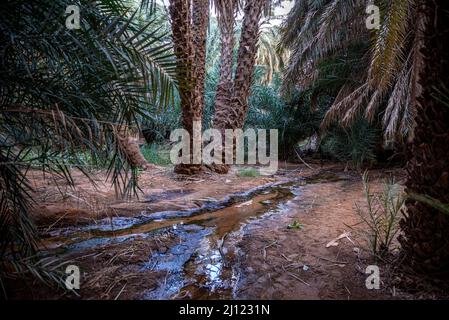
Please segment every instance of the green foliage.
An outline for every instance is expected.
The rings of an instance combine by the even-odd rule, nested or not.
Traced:
[[[353,166],[359,169],[367,162],[374,162],[376,158],[376,148],[382,144],[382,137],[381,130],[378,129],[369,124],[365,119],[359,119],[347,128],[339,126],[332,127],[326,134],[322,141],[321,147],[324,154],[339,161],[351,162]]]
[[[84,172],[86,162],[102,165],[107,164],[109,177],[124,197],[136,190],[137,170],[129,164],[118,139],[118,133],[128,132],[130,127],[134,127],[152,111],[168,106],[173,99],[175,59],[166,35],[161,33],[154,20],[149,19],[143,26],[139,16],[145,12],[150,17],[154,12],[153,1],[143,1],[143,7],[135,8],[131,2],[114,0],[88,1],[50,0],[29,1],[9,0],[1,4],[0,17],[0,144],[0,231],[2,235],[0,251],[0,278],[4,277],[3,267],[13,265],[18,273],[29,272],[35,275],[40,272],[30,260],[37,248],[36,230],[28,215],[33,205],[32,188],[25,175],[30,168],[54,173],[65,179],[70,184],[74,184],[69,171],[75,167]],[[79,5],[81,28],[77,30],[68,30],[65,25],[65,10],[68,5]]]
[[[382,192],[372,192],[371,190],[368,171],[366,171],[362,177],[367,208],[363,209],[359,204],[356,203],[357,213],[367,227],[367,235],[372,253],[376,256],[383,257],[391,251],[395,239],[400,229],[399,224],[401,217],[401,211],[405,202],[405,197],[399,185],[395,183],[394,179],[390,179],[385,182]]]
[[[237,176],[242,177],[256,177],[260,176],[259,170],[255,168],[244,168],[246,169],[241,169],[237,172]]]
[[[142,154],[148,162],[157,165],[163,166],[167,166],[171,165],[170,154],[170,149],[161,145],[156,144],[152,144],[143,146],[141,149]]]
[[[304,225],[297,220],[294,220],[293,223],[290,224],[286,227],[289,229],[299,229],[299,230],[303,229]]]

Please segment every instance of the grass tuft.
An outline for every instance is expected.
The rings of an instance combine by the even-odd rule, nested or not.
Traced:
[[[255,168],[246,168],[238,171],[237,176],[242,177],[256,177],[260,176],[259,170]]]

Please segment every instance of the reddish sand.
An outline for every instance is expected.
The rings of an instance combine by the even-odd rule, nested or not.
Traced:
[[[236,284],[234,297],[238,299],[390,299],[408,297],[383,280],[380,290],[368,290],[365,285],[365,267],[374,262],[367,250],[366,235],[355,210],[355,203],[365,204],[360,174],[355,172],[345,172],[342,166],[312,164],[315,169],[289,164],[281,169],[276,177],[238,177],[236,168],[227,175],[204,174],[194,177],[178,177],[169,168],[161,168],[140,174],[139,180],[144,196],[126,201],[116,199],[114,188],[103,182],[106,174],[99,172],[94,177],[98,184],[96,189],[82,174],[74,173],[75,190],[55,179],[44,178],[33,172],[30,177],[35,187],[39,205],[32,216],[44,235],[62,227],[88,224],[109,216],[137,216],[144,210],[150,212],[196,208],[208,198],[221,199],[231,193],[245,190],[289,177],[306,177],[325,172],[332,172],[334,178],[311,181],[301,188],[301,196],[289,203],[289,210],[281,215],[265,216],[253,221],[242,228],[242,238],[237,244],[238,252],[235,262],[240,271],[240,277]],[[69,255],[81,265],[87,284],[77,297],[46,289],[34,290],[31,298],[57,298],[62,295],[69,298],[132,299],[142,298],[142,288],[159,287],[167,275],[154,271],[139,271],[139,266],[156,253],[163,253],[178,241],[172,234],[166,233],[156,235],[149,240],[136,240],[130,243],[114,244]],[[372,188],[379,190],[382,184],[382,178],[391,173],[376,171],[372,174]],[[345,232],[350,232],[349,236],[337,241],[338,245],[327,248],[326,244]],[[23,288],[17,287],[12,297],[30,297]],[[389,274],[388,267],[380,265],[381,279]],[[299,229],[288,229],[288,225],[297,221],[303,226]],[[402,172],[397,170],[392,172],[401,179]]]

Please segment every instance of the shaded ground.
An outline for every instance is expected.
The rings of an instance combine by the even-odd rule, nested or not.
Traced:
[[[153,212],[165,210],[181,210],[199,206],[209,199],[219,199],[233,192],[243,191],[262,184],[275,181],[275,178],[259,177],[246,178],[237,176],[235,170],[228,175],[219,175],[207,173],[194,177],[180,176],[173,173],[171,168],[160,168],[148,172],[142,172],[139,176],[139,185],[143,192],[139,194],[139,199],[133,198],[127,201],[117,199],[115,190],[110,182],[105,182],[106,178],[105,172],[98,172],[92,173],[92,179],[96,182],[95,186],[81,173],[76,170],[72,173],[76,188],[74,189],[66,183],[64,178],[48,176],[44,178],[40,172],[31,172],[29,175],[36,192],[38,206],[33,215],[35,221],[40,227],[47,226],[50,230],[60,227],[87,224],[106,217],[125,216],[133,217],[142,211]]]
[[[47,255],[77,264],[82,271],[81,289],[77,296],[70,293],[42,288],[32,290],[32,296],[24,287],[16,287],[11,297],[106,299],[206,299],[376,299],[407,298],[401,291],[383,282],[380,290],[367,290],[365,286],[365,267],[373,262],[367,251],[363,228],[355,211],[355,203],[364,204],[360,174],[345,171],[338,165],[313,165],[315,169],[294,165],[284,166],[275,177],[238,177],[236,169],[225,176],[208,174],[184,180],[165,169],[141,174],[140,181],[144,195],[138,200],[116,201],[114,190],[101,182],[104,177],[101,172],[97,177],[99,185],[96,191],[82,175],[75,175],[76,191],[63,186],[55,187],[54,181],[44,180],[37,176],[33,180],[42,203],[33,215],[41,230],[46,248],[51,248]],[[383,177],[393,174],[401,178],[401,171],[385,172],[376,171],[372,175],[372,187],[380,190]],[[347,231],[350,235],[338,241],[338,245],[326,248],[326,244]],[[389,273],[387,269],[380,265],[382,272]],[[288,228],[296,223],[299,228]]]
[[[245,235],[241,242],[243,274],[238,296],[245,299],[378,299],[393,297],[388,290],[367,290],[365,284],[365,267],[372,262],[363,247],[366,247],[365,238],[354,229],[361,219],[355,214],[354,205],[357,201],[362,204],[364,200],[359,177],[343,175],[346,180],[335,182],[325,182],[303,186],[301,198],[292,200],[291,208],[296,210],[290,210],[280,217],[269,217],[245,228]],[[346,232],[351,232],[349,238],[338,239],[338,246],[326,248],[326,244]],[[285,228],[295,220],[300,222],[303,227],[299,230]],[[266,230],[270,230],[268,236]]]

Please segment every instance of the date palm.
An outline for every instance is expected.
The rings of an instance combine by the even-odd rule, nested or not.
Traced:
[[[220,129],[230,128],[232,126],[222,114],[231,103],[233,80],[234,49],[235,43],[235,37],[234,33],[235,29],[236,17],[239,6],[238,0],[215,0],[214,4],[217,10],[217,17],[221,40],[220,67],[220,76],[216,91],[214,127]]]
[[[439,203],[447,207],[449,203],[449,159],[448,155],[449,127],[449,109],[447,101],[449,62],[446,58],[449,48],[447,40],[449,27],[449,6],[447,2],[439,2],[424,0],[418,0],[419,10],[418,18],[415,22],[421,44],[417,61],[417,75],[413,90],[417,92],[415,104],[417,115],[413,141],[409,144],[407,171],[406,191],[411,196],[406,205],[406,216],[401,222],[403,235],[400,239],[406,260],[415,271],[422,272],[447,279],[449,275],[449,215],[437,207],[429,205],[433,202]],[[433,199],[429,202],[421,199]]]
[[[449,109],[440,96],[447,86],[448,61],[444,58],[447,53],[448,5],[426,0],[385,0],[373,1],[383,9],[380,29],[375,32],[370,44],[370,34],[365,25],[366,1],[342,1],[336,0],[312,1],[297,1],[284,26],[283,45],[291,51],[291,58],[286,74],[286,82],[294,83],[299,87],[307,87],[324,77],[327,70],[321,66],[336,56],[349,56],[353,45],[366,45],[367,50],[354,61],[352,74],[340,86],[334,103],[328,111],[323,124],[323,128],[337,119],[345,125],[362,113],[370,120],[379,113],[381,105],[386,139],[409,137],[407,192],[410,196],[406,204],[406,216],[401,223],[403,234],[400,239],[407,263],[417,271],[434,274],[447,275],[449,268],[449,217],[430,205],[428,198],[444,206],[449,203],[449,168],[448,155]]]
[[[247,0],[240,2],[237,0],[232,0],[231,2],[215,1],[218,12],[218,20],[222,38],[220,81],[217,90],[217,95],[213,122],[213,126],[223,132],[226,129],[234,129],[243,127],[248,111],[248,99],[253,78],[253,74],[257,56],[260,31],[260,21],[263,13],[268,14],[271,8],[271,1],[267,0]],[[243,6],[243,11],[244,15],[242,25],[237,58],[237,63],[234,76],[232,75],[233,65],[233,59],[235,15],[239,5]],[[229,165],[211,165],[211,169],[219,173],[227,173],[229,170]]]
[[[38,245],[36,230],[30,218],[30,212],[35,204],[33,197],[33,189],[27,178],[27,170],[35,169],[58,175],[68,183],[73,184],[69,169],[77,168],[89,176],[85,160],[87,155],[91,160],[87,165],[107,164],[109,176],[124,196],[135,188],[137,181],[136,159],[127,152],[129,145],[125,138],[131,129],[137,130],[141,119],[168,103],[172,99],[175,73],[173,67],[174,57],[171,53],[171,46],[166,36],[158,32],[155,22],[150,19],[143,27],[138,18],[142,12],[147,11],[150,18],[153,14],[154,5],[137,8],[128,7],[118,0],[104,0],[93,2],[61,0],[46,0],[32,1],[8,0],[0,4],[0,117],[0,286],[4,278],[11,276],[13,270],[17,276],[29,272],[44,281],[57,280],[54,273],[47,272],[52,266],[51,262],[34,259]],[[64,14],[68,5],[80,6],[80,30],[68,30],[65,25]]]
[[[410,88],[414,80],[416,64],[416,49],[418,45],[414,23],[416,15],[415,0],[386,0],[370,1],[382,8],[380,29],[371,31],[366,28],[366,20],[368,16],[365,12],[368,3],[364,0],[353,0],[349,1],[333,0],[318,1],[310,0],[297,0],[283,26],[282,46],[291,51],[291,57],[286,70],[285,79],[286,86],[293,85],[299,88],[306,88],[327,75],[320,72],[320,65],[337,56],[346,57],[353,46],[365,46],[366,50],[353,61],[353,71],[339,88],[335,101],[327,113],[323,122],[323,129],[336,121],[346,125],[363,113],[371,122],[380,111],[384,113],[383,120],[386,139],[402,138],[411,132],[414,124],[413,119],[415,112],[412,106],[413,93],[409,96]]]
[[[193,141],[194,137],[194,123],[201,123],[203,114],[204,104],[204,90],[205,70],[207,30],[209,23],[209,0],[170,0],[169,11],[171,19],[171,23],[175,52],[178,61],[177,66],[177,77],[179,84],[179,92],[181,100],[182,120],[183,127],[189,132],[191,139],[191,150],[194,143],[201,143],[201,141]],[[201,164],[194,164],[192,151],[190,154],[190,164],[180,164],[176,166],[175,172],[189,175],[199,173],[202,167]]]

